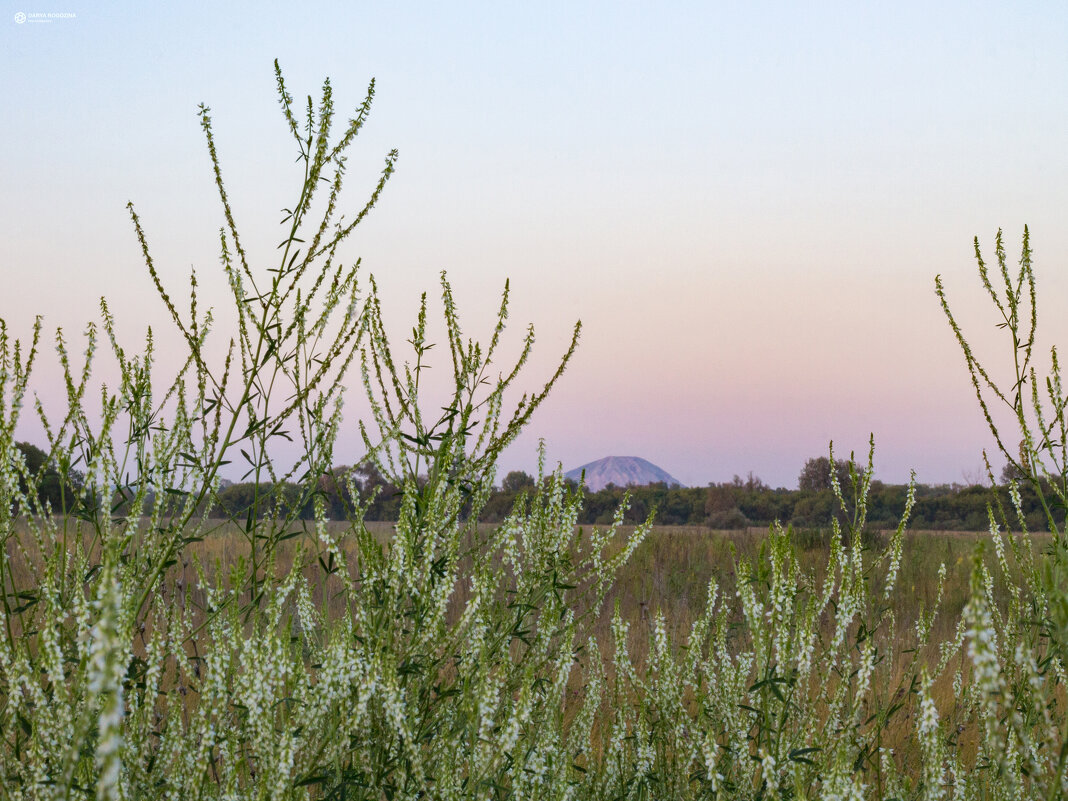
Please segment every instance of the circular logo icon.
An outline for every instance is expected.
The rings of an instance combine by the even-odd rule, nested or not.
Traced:
[[[21,24],[25,22],[27,18],[26,14],[20,11],[14,14],[14,20],[16,24]]]

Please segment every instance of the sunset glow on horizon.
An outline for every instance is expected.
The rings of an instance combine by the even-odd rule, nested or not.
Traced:
[[[1046,2],[1022,11],[1007,4],[704,4],[367,4],[139,6],[78,1],[59,9],[73,17],[16,22],[14,5],[0,22],[0,60],[7,124],[0,127],[0,217],[4,286],[0,314],[15,337],[28,337],[36,313],[74,339],[106,296],[131,347],[151,323],[167,355],[176,341],[146,272],[125,205],[134,201],[161,273],[176,297],[186,297],[189,268],[195,264],[205,300],[225,308],[225,282],[217,266],[221,214],[196,113],[200,101],[210,105],[224,178],[254,264],[273,268],[281,217],[301,179],[275,93],[272,63],[277,57],[292,95],[317,97],[329,75],[340,122],[360,103],[373,76],[377,91],[369,122],[354,146],[343,204],[349,219],[362,207],[391,147],[399,150],[398,172],[342,254],[375,275],[398,342],[414,323],[420,292],[427,291],[435,315],[440,271],[452,281],[466,335],[488,339],[505,279],[511,280],[510,354],[532,321],[539,336],[523,387],[538,390],[566,349],[575,320],[584,324],[578,353],[559,386],[501,461],[500,472],[535,469],[540,438],[550,463],[570,469],[609,455],[642,456],[692,487],[754,473],[772,486],[794,487],[805,459],[828,453],[863,458],[874,434],[876,477],[892,482],[965,483],[982,478],[982,450],[992,446],[959,350],[934,294],[934,276],[941,274],[963,325],[998,372],[1011,369],[1011,352],[976,275],[972,236],[991,263],[998,228],[1015,264],[1025,223],[1030,227],[1039,287],[1039,368],[1047,367],[1049,345],[1068,342],[1068,322],[1054,312],[1068,290],[1068,157],[1063,132],[1068,129],[1068,6]],[[359,458],[359,382],[354,378],[339,452]],[[60,388],[46,341],[37,387],[44,398]]]

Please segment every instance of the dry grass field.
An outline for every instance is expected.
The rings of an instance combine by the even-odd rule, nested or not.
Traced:
[[[657,610],[664,614],[674,640],[689,630],[703,611],[709,579],[714,579],[731,596],[734,592],[734,569],[738,559],[756,560],[767,529],[754,527],[744,530],[721,530],[690,526],[656,526],[627,563],[597,616],[596,630],[607,637],[610,618],[617,602],[624,619],[630,621],[634,652],[641,656],[648,640],[649,625]],[[946,568],[941,612],[932,631],[934,641],[943,641],[952,635],[959,614],[968,598],[972,559],[981,542],[990,536],[985,532],[906,531],[898,587],[889,599],[897,621],[913,621],[921,610],[929,610],[936,602],[939,566]],[[209,584],[229,573],[229,568],[247,555],[248,543],[237,524],[220,521],[216,527],[206,532],[202,541],[189,546],[181,562],[172,570],[169,584],[181,603],[201,603],[196,573],[198,562]],[[829,530],[794,532],[803,568],[819,582],[827,566]],[[283,542],[273,569],[279,577],[291,570],[298,548],[311,555],[317,548],[313,530],[302,531],[299,525],[291,529],[301,534]],[[32,538],[23,528],[20,547],[13,539],[8,544],[16,585],[24,586],[34,578],[26,573],[28,562],[37,562]],[[350,556],[355,554],[355,541],[345,537],[349,524],[336,522],[327,525],[332,535],[340,538]],[[389,541],[394,524],[386,522],[367,522],[365,527],[382,543]],[[883,543],[891,532],[876,532],[871,550]],[[308,577],[322,574],[311,556]],[[319,599],[321,603],[331,604],[328,584]],[[83,535],[86,547],[93,548],[92,537]],[[344,611],[334,598],[335,614]],[[621,533],[629,534],[633,527],[621,527]],[[1036,544],[1045,538],[1038,534]]]
[[[739,560],[756,562],[768,529],[721,530],[690,526],[655,526],[624,567],[601,609],[592,611],[591,627],[605,648],[611,640],[611,619],[616,607],[630,626],[630,652],[642,663],[646,658],[655,615],[663,613],[672,642],[682,643],[704,610],[709,582],[714,579],[727,597],[735,597],[735,568]],[[953,639],[960,613],[968,599],[973,557],[983,540],[990,538],[986,532],[910,531],[906,533],[898,583],[888,602],[898,623],[892,653],[902,662],[915,643],[914,623],[919,615],[938,604],[938,572],[943,563],[946,569],[940,612],[934,622],[931,639],[935,644]],[[163,589],[178,605],[202,609],[205,601],[197,572],[201,570],[206,584],[226,583],[231,567],[246,558],[249,545],[237,523],[221,521],[205,533],[203,540],[188,547],[179,563],[172,568]],[[333,581],[322,582],[314,530],[302,530],[299,524],[291,529],[297,535],[282,543],[272,569],[279,578],[291,571],[298,550],[304,551],[305,575],[318,582],[316,603],[329,607],[332,615],[344,614],[344,603]],[[818,585],[827,569],[829,531],[804,531],[794,532],[802,567]],[[33,581],[31,563],[39,563],[29,531],[22,529],[19,546],[13,539],[7,543],[16,585],[24,586]],[[335,522],[327,525],[330,533],[341,541],[353,564],[357,547],[346,523]],[[364,525],[383,545],[394,531],[392,522],[369,522]],[[891,532],[874,532],[870,552],[884,545]],[[940,707],[952,706],[952,687],[941,687]],[[464,587],[457,587],[455,600],[458,607],[467,600]],[[85,548],[94,548],[92,537],[83,534]],[[629,534],[634,527],[621,527],[621,533]],[[1035,537],[1036,547],[1045,538]],[[881,580],[876,571],[872,582]],[[986,560],[993,559],[987,547]]]

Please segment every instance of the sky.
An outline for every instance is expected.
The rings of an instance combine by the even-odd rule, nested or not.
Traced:
[[[342,253],[376,276],[390,322],[401,335],[412,326],[421,291],[435,297],[440,270],[450,277],[468,335],[488,338],[499,293],[510,279],[512,347],[533,322],[538,340],[523,386],[536,390],[551,373],[577,319],[584,324],[579,351],[560,384],[501,460],[500,469],[534,471],[541,438],[549,461],[569,469],[608,455],[644,457],[695,487],[753,473],[773,486],[794,487],[804,461],[817,455],[863,453],[874,434],[876,476],[888,482],[972,483],[991,444],[959,351],[933,291],[940,273],[963,324],[1000,377],[1013,358],[977,278],[971,242],[976,235],[990,259],[999,227],[1014,258],[1025,223],[1030,227],[1039,285],[1040,349],[1066,340],[1068,323],[1053,311],[1068,288],[1068,152],[1063,143],[1068,124],[1068,6],[1062,3],[646,3],[168,3],[6,0],[0,24],[0,317],[23,338],[40,312],[48,330],[81,331],[105,295],[130,342],[168,322],[148,278],[125,206],[134,201],[163,279],[180,293],[194,264],[210,301],[226,304],[216,245],[222,219],[197,114],[198,103],[211,106],[219,154],[238,224],[261,270],[273,265],[280,213],[300,190],[294,148],[277,105],[272,64],[278,58],[293,96],[319,95],[324,77],[332,80],[339,117],[358,106],[372,77],[377,95],[369,122],[351,152],[346,209],[361,207],[390,148],[399,149],[398,168],[381,201]],[[357,382],[338,448],[342,462],[359,458]],[[46,399],[58,392],[56,369],[42,364],[36,390]]]

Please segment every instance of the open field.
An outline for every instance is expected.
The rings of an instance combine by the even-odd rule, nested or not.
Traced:
[[[735,565],[738,559],[754,561],[769,530],[757,526],[742,530],[720,530],[694,526],[655,526],[620,572],[600,611],[597,629],[606,637],[612,612],[617,602],[624,619],[633,622],[632,639],[638,654],[643,652],[651,619],[659,609],[673,633],[687,632],[704,610],[708,585],[712,578],[729,593],[734,593]],[[897,591],[891,596],[892,608],[897,620],[914,620],[921,609],[929,609],[937,602],[938,570],[943,563],[946,568],[941,614],[933,632],[936,640],[948,637],[968,598],[973,556],[980,544],[989,540],[989,532],[906,531]],[[197,603],[194,557],[200,561],[210,584],[221,568],[222,575],[247,554],[248,543],[237,524],[215,521],[215,527],[205,533],[203,541],[191,545],[171,578],[185,588],[186,600]],[[805,530],[794,532],[802,568],[821,581],[827,565],[829,530]],[[298,544],[315,548],[313,532],[283,544],[273,569],[282,577],[290,570]],[[35,577],[25,572],[25,556],[13,541],[7,544],[17,586],[24,586]],[[345,536],[349,525],[333,521],[326,528],[345,545],[350,558],[355,556],[355,542]],[[395,524],[387,522],[366,522],[366,527],[382,544],[389,541]],[[869,551],[884,545],[892,532],[879,531]],[[1042,534],[1031,536],[1038,548],[1050,538]],[[624,526],[619,529],[625,539],[636,527]],[[333,612],[343,611],[339,604]]]
[[[756,526],[743,530],[721,530],[695,526],[655,526],[618,575],[601,615],[604,628],[617,601],[624,619],[635,622],[635,640],[657,610],[661,610],[674,631],[688,631],[703,610],[710,578],[733,593],[734,569],[737,559],[755,560],[768,529]],[[973,556],[979,543],[989,540],[988,532],[906,531],[898,588],[893,597],[893,611],[900,620],[914,619],[920,608],[930,608],[936,601],[939,565],[945,564],[947,573],[943,595],[944,613],[941,625],[948,627],[967,601]],[[195,581],[194,557],[200,560],[210,583],[220,567],[223,574],[247,553],[248,543],[237,524],[214,520],[214,527],[206,532],[203,540],[189,547],[180,569],[173,578],[189,588]],[[829,530],[801,530],[793,533],[803,568],[821,580],[827,564]],[[314,547],[313,531],[284,543],[274,569],[280,577],[289,571],[298,544]],[[7,547],[15,569],[14,582],[22,587],[33,576],[20,572],[27,562],[12,540]],[[389,541],[395,524],[387,522],[366,522],[365,526],[382,544]],[[326,528],[347,547],[350,556],[355,556],[355,542],[345,537],[349,524],[332,522]],[[892,532],[879,531],[870,550],[885,543]],[[619,533],[625,538],[633,533],[635,526],[622,526]],[[1048,534],[1032,536],[1036,546],[1048,540]],[[483,525],[484,532],[495,527]],[[21,539],[29,539],[24,529]]]
[[[757,563],[769,529],[721,530],[692,526],[655,526],[623,567],[589,626],[604,648],[611,640],[611,621],[615,608],[629,625],[629,650],[639,664],[645,664],[655,616],[662,613],[672,642],[682,644],[705,609],[709,581],[715,581],[726,598],[735,599],[738,560]],[[919,615],[941,604],[931,632],[934,643],[951,640],[970,593],[969,583],[976,549],[983,547],[987,564],[992,558],[988,532],[905,531],[899,578],[888,604],[900,626],[891,649],[901,663],[915,643],[912,628]],[[238,524],[213,520],[202,541],[190,545],[162,587],[180,607],[203,608],[206,596],[197,576],[198,564],[209,586],[247,558],[248,542]],[[829,530],[793,531],[800,567],[818,584],[824,580],[829,557]],[[345,615],[344,601],[336,582],[323,583],[314,557],[305,559],[305,576],[318,587],[315,599],[330,616]],[[281,579],[289,572],[298,549],[314,555],[320,546],[311,530],[282,543],[271,570]],[[37,579],[25,569],[27,555],[35,549],[24,529],[21,538],[28,546],[26,551],[7,543],[16,586],[28,586]],[[349,534],[348,524],[333,521],[326,528],[342,545],[351,565],[358,564],[357,543]],[[366,529],[383,545],[393,536],[395,523],[367,521]],[[892,531],[875,531],[866,550],[869,556],[886,546]],[[458,610],[469,600],[465,586],[456,586],[454,604]],[[622,526],[618,532],[622,541],[634,533],[635,526]],[[947,572],[939,601],[939,570],[943,564]],[[1048,535],[1032,536],[1036,549],[1049,540]],[[479,529],[487,534],[496,527],[482,524]],[[999,596],[1005,596],[1004,586],[998,585]],[[872,576],[878,590],[879,573]]]

